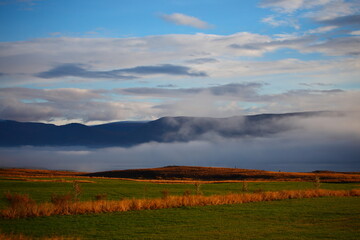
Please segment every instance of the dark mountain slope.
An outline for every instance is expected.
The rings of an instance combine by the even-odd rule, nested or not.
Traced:
[[[116,146],[131,146],[152,141],[159,142],[174,142],[178,141],[183,142],[201,139],[210,139],[215,136],[219,136],[225,138],[236,138],[250,136],[263,136],[286,131],[292,128],[291,121],[291,117],[309,117],[324,113],[318,112],[306,112],[304,113],[270,114],[255,115],[242,117],[217,118],[195,117],[164,117],[153,121],[143,122],[118,122],[93,126],[88,126],[76,123],[61,126],[57,126],[52,124],[18,122],[14,121],[0,121],[0,146],[20,146],[24,145],[41,146],[88,146],[93,147]]]
[[[258,170],[254,170],[231,168],[207,167],[185,166],[166,166],[168,167],[140,169],[118,170],[101,172],[89,173],[83,175],[83,176],[116,178],[144,179],[169,180],[199,180],[214,181],[233,180],[262,181],[314,181],[315,177],[320,177],[323,182],[360,182],[360,177],[359,173],[323,172],[307,173],[285,172],[277,172]]]

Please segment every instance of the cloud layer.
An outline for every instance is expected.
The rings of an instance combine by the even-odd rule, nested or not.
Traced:
[[[314,90],[310,89],[292,90],[276,94],[268,94],[260,93],[269,85],[258,83],[249,83],[239,84],[234,83],[203,88],[169,88],[165,87],[155,88],[138,87],[134,88],[100,89],[93,90],[89,89],[43,89],[21,88],[0,88],[0,119],[5,119],[21,121],[33,121],[54,122],[58,121],[93,122],[100,121],[104,122],[126,120],[130,119],[137,120],[150,120],[166,116],[226,117],[245,114],[270,113],[279,113],[301,111],[341,110],[356,111],[360,110],[355,103],[360,102],[360,92],[355,90],[349,91],[338,89]]]
[[[360,153],[358,146],[360,142],[360,128],[358,124],[358,116],[354,115],[333,117],[323,116],[312,118],[291,118],[289,124],[297,125],[296,130],[269,137],[238,139],[211,138],[211,140],[182,143],[161,144],[157,143],[149,143],[130,148],[110,148],[96,149],[71,147],[53,148],[24,147],[20,148],[0,148],[0,167],[21,167],[78,170],[85,171],[103,171],[108,170],[165,166],[170,165],[182,165],[230,167],[279,171],[306,171],[323,170],[346,171],[359,171],[360,165],[358,160]]]
[[[116,69],[108,71],[93,71],[87,70],[80,65],[82,64],[63,64],[47,71],[36,74],[37,77],[44,78],[55,78],[72,76],[74,77],[91,78],[95,78],[99,79],[104,78],[116,79],[125,80],[129,80],[139,78],[138,74],[139,75],[151,75],[162,74],[183,76],[202,77],[208,76],[205,72],[198,72],[194,71],[188,67],[168,64],[164,64],[156,66],[139,66],[131,68],[121,69]],[[125,75],[127,74],[136,74],[134,75]]]

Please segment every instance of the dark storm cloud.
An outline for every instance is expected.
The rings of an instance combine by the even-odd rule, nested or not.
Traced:
[[[125,94],[144,95],[149,95],[164,96],[164,97],[181,95],[188,94],[196,94],[201,92],[203,90],[194,88],[184,89],[172,89],[154,88],[150,88],[142,87],[144,88],[138,87],[140,88],[131,88],[116,90],[117,92]]]
[[[320,23],[328,25],[345,26],[351,25],[355,26],[359,26],[360,24],[360,15],[349,15],[351,16],[346,16],[338,17],[326,20],[318,21]]]
[[[259,83],[251,83],[237,84],[233,83],[231,84],[222,85],[220,86],[210,87],[209,90],[212,94],[217,96],[230,95],[236,96],[251,97],[257,95],[257,90],[263,86],[263,84]]]
[[[110,71],[90,71],[83,68],[83,65],[79,64],[65,64],[58,66],[48,71],[36,74],[37,77],[44,78],[55,78],[73,76],[73,77],[94,78],[101,78],[122,79],[127,80],[136,78],[134,76],[130,76],[122,75],[118,71],[114,70]]]
[[[178,87],[176,85],[172,84],[160,84],[162,85],[157,85],[157,87],[164,88],[173,88]]]
[[[283,48],[287,48],[299,50],[301,52],[320,52],[326,55],[335,56],[349,55],[350,56],[356,56],[360,54],[359,46],[360,42],[360,38],[358,36],[348,37],[338,37],[336,38],[328,37],[325,41],[320,39],[321,36],[308,36],[291,39],[281,40],[274,40],[267,42],[256,43],[238,44],[232,44],[227,46],[234,49],[247,50],[266,51],[279,49]]]
[[[250,99],[258,95],[257,90],[263,86],[263,84],[257,83],[246,83],[242,84],[233,83],[229,84],[212,87],[206,88],[180,88],[176,89],[162,88],[130,88],[120,89],[114,90],[118,93],[126,94],[145,95],[153,95],[163,97],[173,97],[186,95],[190,95],[204,93],[209,93],[215,96],[236,96]]]
[[[343,55],[356,56],[360,54],[360,37],[356,36],[352,37],[345,37],[333,38],[323,42],[316,44],[309,45],[307,50],[314,51],[322,52],[328,55],[332,55],[339,56]]]
[[[318,86],[323,87],[331,86],[334,84],[331,84],[318,82],[316,83],[299,83],[299,85],[310,87]]]
[[[210,63],[217,62],[219,61],[214,58],[196,58],[198,59],[194,59],[186,61],[188,63],[195,64],[199,64]]]
[[[164,65],[152,66],[139,66],[137,67],[124,69],[116,70],[114,71],[144,75],[160,74],[177,75],[184,76],[201,77],[205,77],[208,75],[204,72],[199,72],[195,71],[188,67],[169,64],[162,64]]]
[[[37,77],[44,78],[55,78],[73,76],[73,77],[92,78],[105,78],[127,80],[138,78],[140,77],[136,75],[150,75],[159,74],[174,75],[183,76],[200,77],[204,77],[208,75],[204,72],[199,72],[185,66],[181,66],[169,64],[166,64],[154,66],[139,66],[132,68],[117,69],[108,71],[94,71],[86,70],[83,65],[79,64],[63,64],[52,69],[48,71],[36,74]]]
[[[305,37],[300,37],[292,39],[278,40],[274,40],[266,42],[251,43],[243,44],[232,44],[228,46],[231,48],[237,49],[252,50],[261,50],[265,48],[272,47],[284,48],[287,47],[297,47],[302,46],[313,43],[313,41],[317,38],[313,36],[303,36]]]

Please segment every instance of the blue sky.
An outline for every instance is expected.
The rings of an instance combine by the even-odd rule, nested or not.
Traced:
[[[23,2],[5,1],[1,8],[1,21],[6,24],[1,24],[1,41],[18,41],[36,38],[53,36],[57,34],[65,36],[77,36],[88,37],[92,35],[104,37],[138,37],[150,35],[173,34],[193,34],[200,32],[211,34],[230,34],[243,31],[268,33],[274,32],[264,24],[258,21],[262,15],[271,14],[268,9],[258,7],[250,1],[170,1],[142,1],[138,0],[128,1],[107,0],[103,1],[73,1],[69,0],[59,1],[44,0],[46,1],[29,1]],[[186,26],[176,26],[163,20],[160,15],[172,13],[180,13],[191,16],[195,16],[213,26],[206,29],[200,30]]]
[[[360,3],[355,0],[272,0],[246,1],[224,0],[152,0],[86,0],[0,0],[0,119],[49,122],[59,124],[70,122],[94,123],[127,120],[140,120],[179,115],[222,117],[269,112],[282,112],[328,110],[358,110],[360,79]]]

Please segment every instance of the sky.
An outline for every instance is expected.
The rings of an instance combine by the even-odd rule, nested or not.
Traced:
[[[292,119],[290,123],[298,126],[292,131],[264,138],[228,139],[212,139],[182,143],[149,143],[129,148],[36,147],[0,148],[0,167],[24,167],[94,171],[170,165],[190,165],[252,168],[268,170],[307,171],[322,169],[344,171],[359,171],[360,113],[360,1],[353,0],[189,0],[0,0],[0,119],[61,124],[76,122],[90,125],[118,121],[152,120],[165,116],[178,116],[225,117],[254,114],[311,111],[345,111],[351,115],[333,118]]]
[[[73,122],[89,124],[128,120],[150,120],[165,116],[195,116],[224,117],[272,112],[276,113],[325,110],[357,110],[360,99],[360,2],[355,0],[274,0],[247,1],[229,0],[120,0],[0,0],[0,119],[43,122],[58,124]]]

